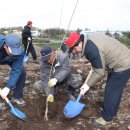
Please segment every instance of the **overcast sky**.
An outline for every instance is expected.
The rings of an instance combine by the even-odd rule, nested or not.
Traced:
[[[21,26],[27,25],[26,24],[28,20],[32,20],[34,26],[42,29],[58,27],[66,29],[70,20],[73,10],[77,0],[1,0],[0,3],[0,27]],[[79,28],[83,29],[85,28],[89,28],[92,30],[108,30],[106,29],[113,30],[130,31],[130,0],[79,0],[78,4],[69,29],[75,29]],[[61,12],[61,7],[62,9],[62,16],[60,20]]]

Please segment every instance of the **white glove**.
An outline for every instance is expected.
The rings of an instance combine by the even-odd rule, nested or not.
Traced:
[[[80,89],[80,94],[83,95],[88,91],[90,87],[89,87],[85,82]]]
[[[58,81],[56,78],[53,78],[49,80],[48,85],[50,88],[55,86]]]
[[[0,93],[1,97],[4,99],[6,98],[10,91],[10,89],[6,87],[2,89]]]
[[[31,41],[31,39],[32,38],[28,37],[28,41]]]

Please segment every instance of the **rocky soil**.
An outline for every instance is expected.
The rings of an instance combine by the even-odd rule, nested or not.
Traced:
[[[80,115],[73,119],[68,119],[64,117],[63,113],[63,109],[65,105],[68,101],[69,100],[66,93],[66,89],[59,89],[55,98],[55,102],[50,104],[49,105],[49,110],[48,114],[49,120],[47,121],[44,120],[44,116],[46,107],[46,97],[44,93],[40,91],[39,82],[40,78],[39,61],[40,56],[38,47],[36,47],[36,48],[38,55],[38,62],[34,64],[30,56],[29,62],[25,64],[25,66],[27,74],[27,78],[26,85],[24,91],[24,98],[26,102],[26,106],[17,106],[15,103],[14,106],[18,108],[27,114],[28,118],[27,119],[23,121],[14,116],[10,113],[10,109],[5,102],[1,99],[1,102],[5,104],[5,110],[1,110],[0,113],[0,130],[130,130],[130,79],[126,87],[123,94],[122,99],[118,113],[111,123],[104,127],[100,127],[100,128],[94,125],[94,119],[100,117],[100,110],[102,105],[104,90],[104,85],[106,78],[107,77],[105,77],[86,93],[84,97],[81,100],[81,102],[86,104],[86,106],[83,110]],[[75,60],[71,60],[71,68],[73,74],[79,76],[84,81],[87,76],[90,69],[90,65],[86,60],[82,59],[83,60],[76,59]],[[10,68],[9,67],[5,65],[6,66],[0,66],[0,86],[1,88],[5,86],[6,82],[7,81]],[[77,97],[77,93],[75,93],[74,96]],[[9,98],[11,98],[12,97],[10,93]]]

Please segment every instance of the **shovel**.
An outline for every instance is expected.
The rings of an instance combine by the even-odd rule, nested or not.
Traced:
[[[85,106],[85,104],[79,102],[80,98],[81,98],[81,94],[80,93],[76,101],[72,100],[69,100],[67,104],[65,106],[63,112],[66,118],[73,118],[80,114],[83,109]]]
[[[28,61],[28,57],[27,52],[29,47],[30,41],[28,41],[26,50],[23,60],[23,62],[27,62]]]
[[[13,106],[7,97],[6,96],[5,100],[10,107],[12,109],[10,110],[11,114],[12,114],[17,117],[23,120],[27,118],[26,114],[25,114],[21,111],[18,109],[14,107]]]
[[[28,117],[23,113],[23,112],[18,109],[14,107],[13,106],[7,97],[6,96],[5,100],[10,107],[11,108],[10,112],[17,117],[23,120]],[[0,91],[1,93],[1,88]]]

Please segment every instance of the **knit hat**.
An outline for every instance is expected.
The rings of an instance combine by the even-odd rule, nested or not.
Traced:
[[[46,47],[42,48],[40,52],[41,52],[42,57],[42,61],[48,61],[51,55],[55,50],[52,48],[48,46],[44,46]]]
[[[7,35],[5,39],[5,42],[10,49],[12,54],[15,55],[20,55],[23,51],[23,49],[21,45],[20,38],[15,34],[9,34],[11,35]]]
[[[31,25],[32,23],[32,21],[28,21],[27,24],[27,25]]]

